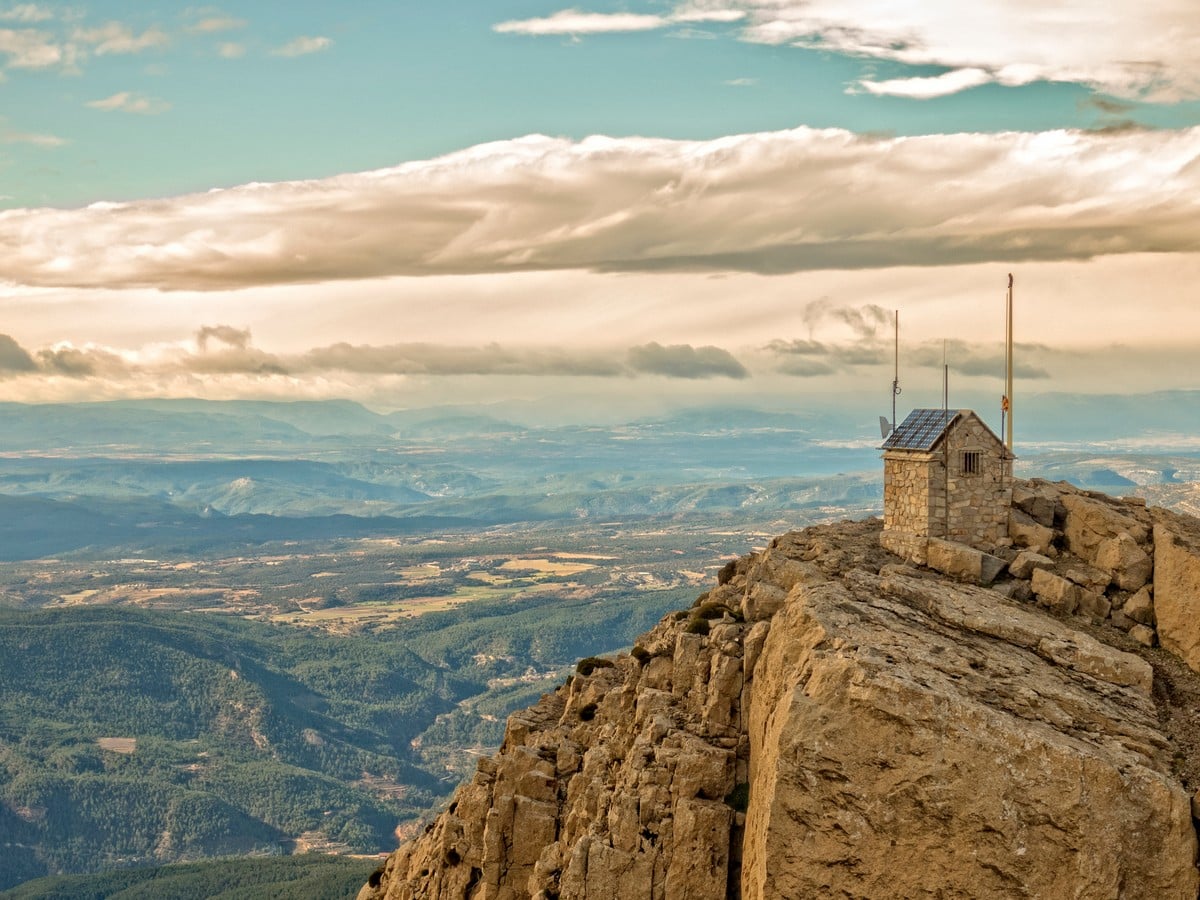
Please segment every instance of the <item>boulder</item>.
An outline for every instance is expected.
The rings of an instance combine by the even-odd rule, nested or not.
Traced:
[[[1128,631],[1129,636],[1141,644],[1147,647],[1154,647],[1156,635],[1154,630],[1144,625],[1139,624],[1134,626]]]
[[[1077,614],[1089,616],[1101,623],[1107,619],[1111,611],[1111,602],[1104,594],[1081,587],[1078,597]]]
[[[1081,588],[1075,583],[1048,570],[1036,569],[1032,573],[1031,588],[1037,598],[1039,604],[1061,614],[1070,614],[1076,611],[1079,605]]]
[[[982,585],[990,585],[1007,566],[1004,560],[964,544],[933,538],[929,538],[927,546],[927,566],[956,579]]]
[[[1087,495],[1066,493],[1061,496],[1066,512],[1063,530],[1067,546],[1070,552],[1092,565],[1097,565],[1100,551],[1105,542],[1126,534],[1137,544],[1146,544],[1151,536],[1148,526],[1130,514],[1129,508],[1110,500],[1106,502]]]
[[[1102,540],[1096,550],[1095,565],[1111,574],[1112,579],[1122,590],[1137,591],[1147,584],[1151,577],[1153,565],[1152,557],[1127,533],[1121,533],[1114,537]]]
[[[1013,507],[1009,514],[1009,535],[1016,546],[1030,549],[1045,556],[1050,550],[1057,533],[1051,528],[1041,524],[1019,509]]]
[[[1025,550],[1020,552],[1009,566],[1009,572],[1016,578],[1028,580],[1035,569],[1052,569],[1055,564],[1053,560],[1046,556],[1037,553],[1031,550]]]
[[[1111,575],[1106,571],[1079,561],[1067,559],[1055,571],[1087,590],[1099,593],[1103,592],[1111,582]]]
[[[1150,626],[1154,626],[1154,605],[1151,592],[1149,587],[1143,587],[1125,601],[1121,609],[1122,613],[1130,619],[1139,624]]]
[[[1017,480],[1013,482],[1012,495],[1012,505],[1022,512],[1033,521],[1048,528],[1054,527],[1056,509],[1059,505],[1058,492],[1048,485],[1036,482],[1025,482]]]

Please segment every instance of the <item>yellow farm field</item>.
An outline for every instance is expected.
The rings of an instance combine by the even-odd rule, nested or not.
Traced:
[[[133,738],[104,737],[95,739],[100,749],[121,754],[131,754],[136,751],[137,739]]]
[[[508,560],[499,567],[502,571],[525,572],[532,571],[545,576],[556,576],[565,577],[578,574],[596,568],[595,564],[573,561],[567,561],[560,559],[538,558],[517,558]]]
[[[567,584],[496,587],[488,585],[466,585],[459,587],[454,595],[411,598],[395,601],[357,604],[352,606],[307,610],[300,612],[291,611],[270,616],[270,621],[325,629],[336,631],[355,626],[388,623],[432,612],[440,612],[456,608],[468,603],[486,600],[506,600],[519,593],[530,594],[578,587],[571,583]]]

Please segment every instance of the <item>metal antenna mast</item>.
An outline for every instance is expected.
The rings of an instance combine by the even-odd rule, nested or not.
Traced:
[[[895,429],[897,422],[897,397],[902,393],[899,383],[899,346],[898,342],[899,332],[899,313],[897,309],[895,312],[895,341],[894,364],[894,379],[892,385],[892,429]]]
[[[943,404],[944,422],[948,422],[949,373],[947,353],[947,341],[943,340]]]
[[[1013,383],[1013,276],[1010,272],[1008,276],[1008,287],[1006,301],[1006,358],[1005,393],[1002,399],[1002,424],[1002,430],[1006,434],[1005,441],[1006,447],[1011,455],[1013,447]]]

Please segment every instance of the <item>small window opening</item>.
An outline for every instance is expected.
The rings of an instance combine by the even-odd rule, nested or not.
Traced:
[[[978,451],[967,451],[963,453],[962,464],[962,474],[978,474],[980,471],[981,453]]]

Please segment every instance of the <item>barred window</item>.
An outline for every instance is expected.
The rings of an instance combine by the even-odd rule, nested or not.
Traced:
[[[976,474],[980,473],[981,454],[979,451],[964,451],[962,459],[962,474]]]

